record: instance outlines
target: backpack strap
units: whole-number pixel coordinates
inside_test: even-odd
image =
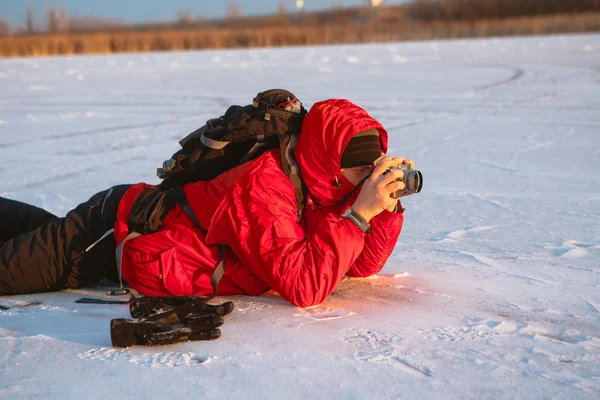
[[[130,290],[124,289],[123,285],[122,274],[122,258],[123,248],[126,241],[142,236],[143,235],[135,231],[132,232],[117,246],[115,255],[116,257],[117,270],[119,279],[120,287],[119,291],[111,291],[106,294],[113,295],[123,295],[129,293]]]
[[[211,149],[216,150],[220,150],[226,147],[230,142],[231,141],[221,141],[213,139],[210,138],[204,135],[204,133],[203,133],[200,138],[202,144]]]
[[[212,295],[208,297],[209,300],[215,297],[217,292],[217,287],[225,271],[225,258],[226,246],[221,244],[218,247],[221,254],[221,260],[214,271],[211,277],[211,285],[213,289]]]
[[[205,233],[208,233],[206,229],[202,227],[199,221],[190,206],[181,185],[167,191],[167,196],[175,200],[192,221],[196,227]],[[112,291],[107,294],[113,295],[123,295],[129,293],[129,289],[124,289],[122,277],[122,265],[123,249],[126,242],[141,236],[143,234],[133,230],[116,248],[116,260],[120,286],[120,290]],[[215,297],[217,292],[217,287],[225,271],[225,259],[226,245],[217,245],[221,254],[221,260],[215,269],[211,277],[211,285],[214,292],[206,299],[209,300]]]
[[[280,138],[281,157],[282,167],[285,173],[293,184],[295,190],[295,194],[298,213],[298,220],[299,222],[302,218],[307,199],[307,189],[300,175],[300,169],[292,153],[296,145],[299,136],[295,134],[287,134]]]
[[[179,186],[172,189],[167,194],[176,200],[176,201],[192,221],[196,227],[200,229],[203,233],[209,232],[204,228],[201,225],[195,214],[188,203],[187,198],[181,186]],[[209,300],[215,297],[217,292],[217,287],[225,271],[225,258],[226,246],[221,244],[218,247],[221,254],[221,260],[214,271],[211,277],[211,285],[213,289],[213,293],[206,299]]]
[[[188,202],[184,192],[181,186],[177,186],[169,190],[167,193],[168,196],[172,197],[183,210],[192,221],[196,227],[200,229],[205,235],[208,231],[204,228],[201,225],[195,214],[191,208]]]

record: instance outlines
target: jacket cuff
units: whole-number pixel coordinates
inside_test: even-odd
[[[340,216],[335,216],[340,219],[339,220],[341,224],[346,224],[346,225],[352,234],[355,234],[364,240],[364,239],[367,235],[367,233],[363,232],[355,223],[348,219]]]
[[[394,218],[395,214],[403,214],[405,210],[402,206],[402,204],[399,199],[396,205],[396,207],[394,211],[390,211],[387,209],[383,210],[379,215],[388,219]]]

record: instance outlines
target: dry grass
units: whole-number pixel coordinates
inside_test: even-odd
[[[356,22],[344,20],[339,22],[321,25],[313,24],[290,24],[260,28],[217,28],[213,27],[191,30],[170,30],[150,32],[118,32],[17,36],[0,38],[0,56],[9,57],[84,54],[122,52],[177,51],[200,49],[218,49],[242,47],[268,47],[369,42],[383,42],[407,40],[476,37],[600,31],[600,12],[519,17],[470,21],[460,20],[435,20],[424,22],[406,18],[399,20],[396,14],[386,17],[386,11],[382,9],[376,20]]]
[[[517,17],[566,14],[593,12],[600,12],[600,0],[414,0],[405,7],[408,16],[419,21],[452,20],[474,21],[488,19],[500,19]]]

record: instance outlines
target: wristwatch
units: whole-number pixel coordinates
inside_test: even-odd
[[[362,232],[366,233],[370,233],[371,229],[370,225],[361,215],[356,212],[351,208],[347,208],[341,216],[344,218],[348,219],[354,223]]]

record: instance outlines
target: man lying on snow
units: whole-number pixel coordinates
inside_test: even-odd
[[[130,237],[129,217],[136,199],[150,186],[144,183],[117,186],[97,194],[61,218],[34,207],[0,198],[0,295],[12,295],[83,287],[104,278],[119,281],[114,251],[121,245],[121,275],[130,286],[147,296],[198,296],[212,294],[211,276],[223,258],[218,245],[223,245],[225,270],[217,290],[218,295],[260,295],[271,288],[295,306],[304,307],[322,303],[345,275],[352,277],[367,277],[379,272],[393,250],[403,225],[403,211],[399,200],[390,196],[404,189],[403,172],[398,167],[413,162],[402,157],[386,156],[388,138],[386,130],[363,109],[346,100],[328,100],[315,104],[306,115],[293,153],[308,193],[303,218],[299,221],[294,187],[282,169],[279,149],[269,150],[256,159],[229,170],[212,180],[186,183],[183,188],[196,222],[178,205],[167,213],[159,230],[153,233]]]

